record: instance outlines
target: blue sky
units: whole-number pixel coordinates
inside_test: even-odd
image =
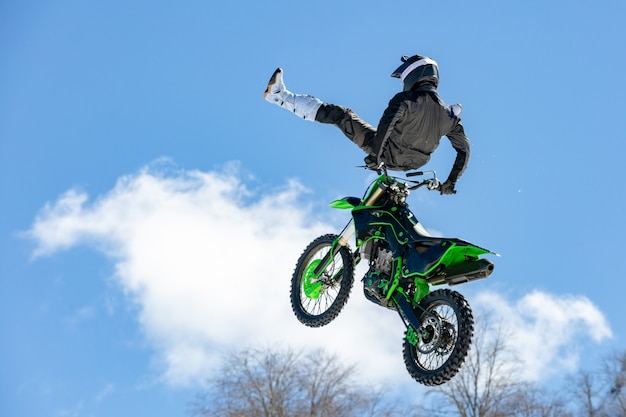
[[[401,361],[401,328],[395,316],[363,300],[357,287],[343,314],[326,329],[305,329],[292,316],[288,296],[289,278],[298,255],[311,238],[343,227],[346,213],[332,212],[326,202],[345,195],[360,195],[370,177],[354,166],[362,164],[363,153],[331,126],[305,122],[261,100],[268,78],[281,65],[289,89],[349,107],[374,125],[400,84],[389,76],[403,54],[426,54],[439,61],[442,99],[464,104],[463,123],[473,146],[470,163],[454,197],[416,192],[411,201],[414,212],[432,232],[469,239],[501,254],[491,279],[459,288],[477,310],[490,309],[517,330],[513,337],[528,366],[528,379],[546,383],[569,371],[595,366],[603,353],[626,348],[623,299],[626,277],[621,267],[625,224],[622,173],[626,139],[621,127],[626,109],[624,2],[467,2],[375,1],[227,2],[110,1],[103,3],[6,0],[0,3],[0,151],[0,333],[0,413],[13,416],[185,415],[186,406],[225,351],[261,344],[321,346],[357,364],[368,380],[395,380],[398,388],[423,393],[408,377]],[[455,156],[445,138],[428,167],[446,175]]]

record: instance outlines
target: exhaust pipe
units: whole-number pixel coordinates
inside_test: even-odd
[[[426,280],[430,283],[434,285],[446,283],[450,286],[457,285],[481,279],[485,279],[492,274],[494,268],[494,264],[488,260],[483,258],[475,260],[469,261],[447,268],[439,274]]]

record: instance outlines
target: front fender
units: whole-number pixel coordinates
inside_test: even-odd
[[[362,200],[356,197],[344,197],[344,198],[331,202],[330,205],[331,208],[342,209],[349,209],[351,210],[360,205]]]

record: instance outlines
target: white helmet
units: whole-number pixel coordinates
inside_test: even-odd
[[[410,57],[404,55],[401,59],[403,63],[391,74],[392,77],[401,79],[403,87],[403,91],[408,91],[419,85],[430,84],[437,88],[439,81],[438,65],[433,59],[423,56],[415,55]]]

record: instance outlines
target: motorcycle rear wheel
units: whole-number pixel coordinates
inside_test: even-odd
[[[463,365],[470,347],[473,335],[474,323],[472,312],[468,303],[460,293],[447,289],[442,289],[431,292],[421,300],[420,306],[432,315],[426,313],[419,308],[414,310],[422,325],[417,331],[417,341],[416,346],[410,343],[406,333],[404,341],[403,352],[404,361],[408,372],[417,382],[429,386],[440,385],[448,381],[458,373]]]
[[[292,310],[300,322],[310,327],[320,327],[326,325],[336,318],[347,301],[354,279],[354,267],[351,252],[347,247],[341,247],[338,253],[322,273],[319,279],[312,279],[312,272],[330,250],[338,236],[333,234],[328,234],[319,237],[309,244],[300,257],[298,261],[292,277],[290,291]]]

